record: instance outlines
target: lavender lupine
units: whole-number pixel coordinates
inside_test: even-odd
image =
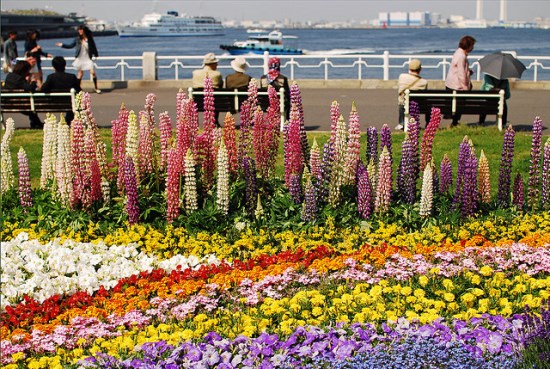
[[[6,125],[5,130],[0,147],[0,193],[4,193],[8,190],[12,188],[14,183],[15,177],[13,171],[13,166],[11,158],[10,145],[11,141],[13,138],[15,130],[15,123],[12,117],[6,119]]]
[[[501,155],[501,159],[499,171],[497,201],[500,207],[508,207],[510,204],[512,177],[512,165],[514,154],[514,150],[515,132],[511,124],[509,125],[504,133],[503,146]]]
[[[249,157],[244,157],[242,162],[243,166],[243,171],[246,185],[245,190],[245,207],[247,211],[250,216],[255,216],[255,212],[257,207],[258,195],[258,191],[256,177],[256,171],[255,164],[253,159]]]
[[[491,199],[490,194],[491,190],[490,185],[490,173],[488,160],[482,149],[481,151],[478,166],[478,177],[479,189],[480,201],[483,203],[489,203]]]
[[[388,151],[387,147],[384,147],[380,156],[378,167],[378,177],[375,201],[375,211],[378,212],[383,213],[387,212],[390,206],[391,199],[392,181],[392,171],[391,158]]]
[[[218,150],[217,163],[217,192],[216,203],[220,211],[225,215],[227,215],[229,210],[229,166],[228,153],[223,139]]]
[[[31,186],[29,166],[28,158],[26,152],[21,146],[18,153],[18,164],[19,186],[19,197],[20,203],[23,208],[32,207],[33,203],[31,193]]]
[[[43,190],[49,185],[53,186],[51,189],[55,188],[55,183],[51,182],[55,180],[55,163],[57,151],[57,138],[56,136],[58,128],[58,123],[55,115],[51,114],[47,114],[47,117],[44,122],[43,133],[42,159],[41,164],[41,172],[40,185]]]
[[[418,124],[420,121],[420,116],[419,107],[418,103],[414,101],[410,101],[409,104],[409,113],[410,119],[414,119]],[[410,120],[408,123],[410,124]]]
[[[56,158],[55,169],[57,188],[57,194],[60,202],[69,207],[72,196],[73,189],[72,176],[72,170],[71,165],[72,161],[71,157],[70,136],[70,129],[68,124],[62,122],[58,125],[57,138],[57,154]]]
[[[424,168],[424,172],[423,177],[421,194],[420,203],[420,216],[424,217],[428,217],[432,213],[433,201],[433,166],[431,163],[427,163],[427,164]]]
[[[451,187],[452,183],[452,164],[447,154],[445,154],[442,160],[440,167],[440,171],[439,192],[443,194],[448,193]]]
[[[356,176],[356,171],[357,165],[360,160],[360,137],[361,133],[360,128],[360,121],[355,102],[353,102],[351,111],[349,117],[349,122],[347,146],[347,150],[345,154],[345,183],[350,184],[355,184]]]
[[[317,188],[313,182],[314,180],[306,167],[304,170],[305,187],[304,194],[304,201],[302,205],[301,219],[302,221],[311,222],[316,220],[318,215],[318,197]]]
[[[84,127],[82,121],[79,119],[75,119],[71,124],[71,169],[73,176],[73,189],[71,203],[72,208],[74,209],[81,205],[84,192],[84,187],[87,179],[85,177],[85,157],[84,134]],[[122,168],[118,169],[122,171]]]
[[[524,207],[525,203],[525,195],[524,182],[520,172],[518,172],[515,177],[513,185],[512,204],[521,210]]]
[[[378,161],[378,133],[376,128],[372,126],[367,128],[367,135],[366,158],[366,162],[370,162],[371,158],[375,163],[376,165]]]
[[[321,166],[321,158],[320,151],[316,138],[314,138],[312,146],[310,152],[309,164],[311,175],[318,181],[322,180],[321,179],[321,175],[322,171]]]
[[[541,205],[542,209],[548,210],[550,207],[550,138],[548,138],[544,146],[543,152],[542,167],[542,182],[541,201]]]
[[[172,124],[171,119],[168,112],[164,112],[159,115],[159,120],[160,142],[160,168],[164,170],[166,169],[168,162],[169,151],[171,150],[172,142]]]
[[[367,169],[364,164],[360,161],[357,167],[357,202],[358,210],[359,214],[362,219],[368,219],[371,215],[373,211],[374,202],[373,201],[373,192]]]
[[[166,182],[166,190],[167,213],[166,215],[168,223],[172,223],[180,214],[180,203],[181,201],[179,196],[180,192],[180,163],[179,165],[180,158],[178,157],[176,148],[171,148],[168,152],[168,156]]]
[[[300,90],[298,85],[295,81],[290,87],[290,99],[291,109],[294,104],[297,108],[299,124],[300,124],[300,134],[301,150],[303,157],[304,162],[307,162],[308,158],[307,156],[309,152],[309,145],[307,140],[307,136],[305,128],[305,122],[304,117],[303,104]]]
[[[141,178],[142,178],[153,173],[155,169],[154,166],[154,150],[153,131],[147,114],[144,111],[140,112],[139,135],[138,160],[139,167],[139,171]]]
[[[128,217],[128,224],[137,224],[139,221],[139,211],[138,200],[137,179],[135,166],[131,157],[126,157],[124,167],[125,179],[124,183],[126,198],[126,210]]]
[[[188,213],[192,213],[198,209],[197,198],[198,198],[197,191],[197,186],[195,172],[195,160],[193,154],[189,148],[185,157],[184,164],[185,179],[184,186],[185,208]]]
[[[426,129],[422,138],[421,148],[420,165],[420,170],[423,171],[425,167],[432,159],[432,155],[433,143],[436,131],[439,129],[441,119],[440,108],[431,108],[431,117]]]
[[[541,174],[540,170],[542,142],[542,120],[537,116],[533,122],[532,137],[531,154],[527,196],[527,205],[532,209],[538,209],[540,205],[540,197],[541,191],[540,187],[541,183]]]
[[[402,201],[408,204],[413,204],[416,200],[416,187],[417,181],[416,174],[418,169],[417,164],[414,160],[415,156],[413,152],[413,146],[410,137],[409,132],[407,132],[402,143],[402,153],[398,170],[397,181],[397,188],[398,194]]]
[[[227,153],[228,159],[228,168],[230,173],[235,176],[237,174],[238,166],[237,146],[236,135],[235,121],[232,115],[228,112],[225,117],[223,131],[223,141],[225,145]]]
[[[341,195],[341,187],[346,181],[345,167],[346,169],[345,160],[347,145],[347,130],[345,120],[341,115],[336,130],[337,132],[332,154],[332,161],[331,176],[329,184],[329,203],[334,207],[339,203]]]

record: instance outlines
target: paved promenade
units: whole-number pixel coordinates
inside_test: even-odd
[[[338,101],[342,113],[347,121],[353,100],[356,102],[361,121],[362,131],[371,125],[380,129],[384,123],[393,128],[397,123],[398,116],[396,90],[390,83],[378,88],[351,88],[343,84],[339,86],[311,86],[301,87],[306,129],[310,131],[328,131],[330,127],[330,108],[332,101]],[[94,117],[100,127],[110,127],[112,120],[117,118],[120,105],[124,103],[129,110],[139,111],[143,109],[145,98],[148,93],[154,93],[158,96],[155,108],[156,114],[167,111],[174,121],[176,112],[175,103],[177,90],[176,81],[144,83],[129,83],[119,89],[116,83],[107,84],[105,80],[104,84],[112,88],[102,87],[104,93],[100,94],[91,93]],[[508,102],[508,120],[518,130],[529,130],[535,117],[540,116],[544,123],[546,136],[550,127],[550,89],[546,89],[544,84],[543,89],[524,88],[512,89],[512,96]],[[20,114],[5,114],[5,118],[11,116],[15,119],[17,128],[29,128],[28,118]],[[475,124],[478,120],[478,116],[463,115],[462,124]],[[495,116],[487,116],[487,124],[495,124]],[[442,124],[443,128],[449,126],[450,120],[443,119]],[[84,84],[84,90],[92,91],[87,80]],[[180,81],[182,87],[186,87],[186,81]],[[234,116],[238,123],[238,115]],[[423,120],[420,125],[425,126]]]

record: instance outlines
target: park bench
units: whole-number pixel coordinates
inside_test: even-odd
[[[72,89],[68,92],[36,93],[30,92],[26,92],[22,90],[7,90],[0,92],[0,100],[1,104],[0,113],[0,118],[3,125],[4,123],[4,113],[41,112],[65,112],[76,111],[76,91]]]
[[[222,112],[229,112],[234,114],[240,111],[241,104],[247,99],[249,93],[245,90],[220,88],[213,90],[215,111]],[[197,106],[198,112],[204,112],[204,90],[201,88],[196,88],[188,87],[188,96],[193,99]],[[262,110],[265,111],[269,108],[269,100],[267,88],[260,88],[258,91],[258,103]],[[279,92],[280,110],[281,130],[285,121],[285,117],[284,88],[280,88]]]
[[[488,91],[461,91],[439,90],[405,90],[405,123],[409,122],[410,114],[410,102],[413,101],[417,103],[419,108],[419,114],[429,114],[433,107],[440,109],[442,115],[452,115],[456,113],[468,115],[478,115],[482,114],[491,115],[496,114],[498,129],[502,131],[502,120],[504,105],[504,89],[498,92]]]

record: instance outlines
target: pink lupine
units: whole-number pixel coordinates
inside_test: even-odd
[[[179,196],[180,192],[180,165],[177,151],[174,147],[168,150],[167,174],[166,179],[166,186],[167,210],[167,222],[170,223],[180,215],[180,200]]]
[[[154,145],[152,127],[149,121],[148,116],[144,111],[140,111],[139,135],[138,158],[139,171],[141,178],[142,178],[154,172],[154,157],[153,153],[154,149]]]
[[[22,147],[20,147],[18,154],[19,181],[19,195],[20,203],[23,208],[32,207],[33,203],[32,200],[30,175],[28,158],[26,153]]]
[[[432,155],[433,143],[436,131],[437,131],[440,125],[441,118],[440,109],[438,108],[432,108],[431,113],[431,117],[426,129],[422,138],[421,148],[420,167],[420,171],[423,171],[425,167],[432,159]]]
[[[84,187],[86,179],[85,176],[85,157],[84,134],[84,127],[82,121],[79,119],[75,119],[71,124],[72,137],[71,142],[71,153],[73,180],[73,195],[71,201],[72,208],[74,209],[81,205],[84,192]]]
[[[126,198],[126,209],[128,217],[128,221],[130,225],[139,223],[139,214],[137,182],[137,178],[135,168],[135,166],[131,157],[127,157],[125,160],[124,171],[124,176],[125,180],[124,182]]]
[[[167,168],[169,152],[171,150],[172,130],[172,124],[171,119],[168,112],[164,112],[159,115],[159,120],[160,142],[160,167],[163,171]]]
[[[391,159],[387,147],[384,147],[380,156],[379,162],[378,177],[375,202],[375,211],[383,213],[387,212],[389,208],[391,200],[392,180],[392,172]]]
[[[360,121],[355,102],[353,102],[349,118],[347,149],[345,156],[345,179],[347,184],[355,184],[357,165],[360,159],[360,137],[361,133],[360,128]]]
[[[235,121],[232,115],[228,112],[224,120],[223,133],[223,141],[225,145],[227,153],[228,159],[228,167],[229,171],[232,175],[236,175],[238,168],[237,143],[236,136],[236,132]]]
[[[319,181],[321,180],[321,160],[320,149],[316,140],[316,138],[314,138],[310,153],[309,163],[311,175]]]
[[[481,203],[489,203],[491,199],[490,178],[490,173],[488,160],[482,149],[481,152],[478,164],[478,180],[480,199]]]

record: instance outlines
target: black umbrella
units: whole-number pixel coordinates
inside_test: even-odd
[[[479,60],[480,68],[481,71],[498,79],[520,78],[526,67],[523,63],[510,54],[498,52],[486,56]]]

